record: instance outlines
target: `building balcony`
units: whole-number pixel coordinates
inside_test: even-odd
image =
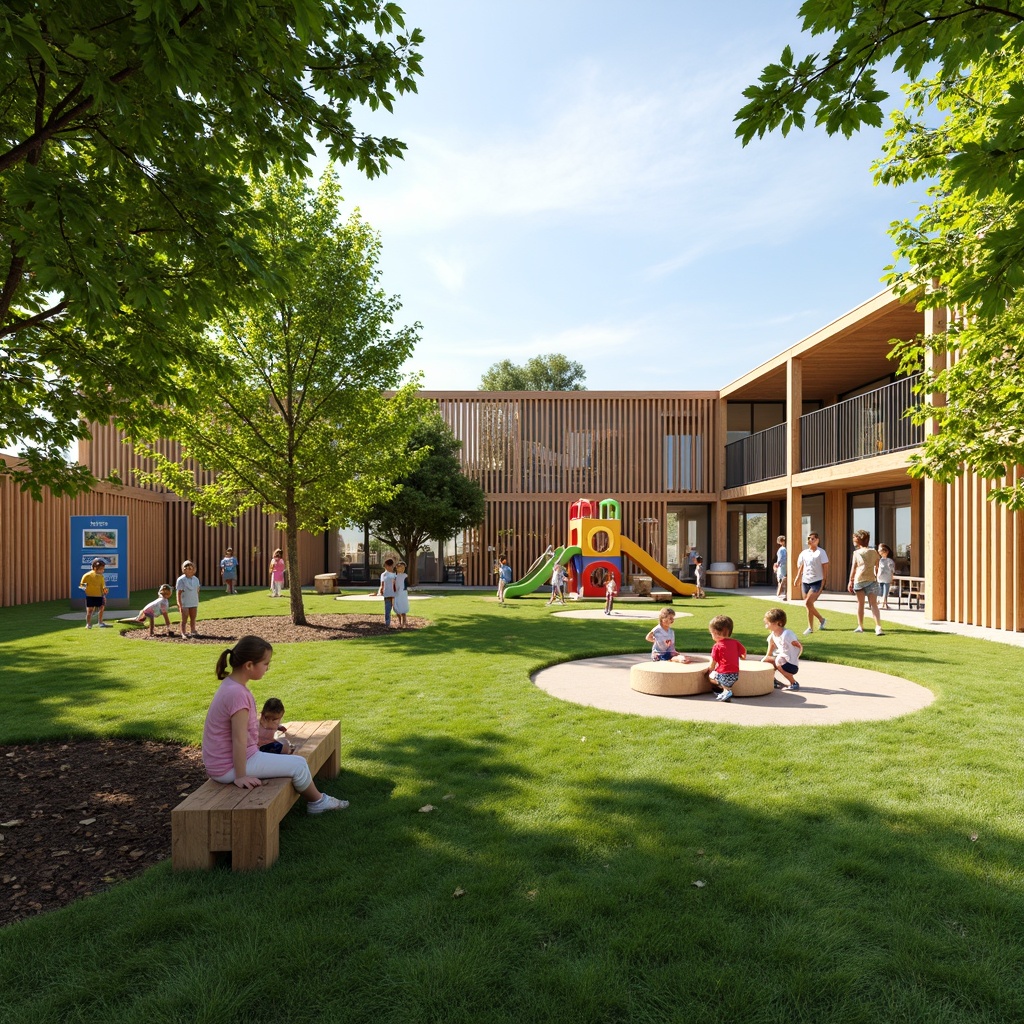
[[[786,424],[782,423],[726,445],[726,488],[738,487],[786,475]]]
[[[906,415],[907,410],[921,403],[913,388],[919,376],[915,375],[805,415],[801,417],[801,471],[807,471],[860,460],[917,447],[923,442],[923,426],[914,424]]]
[[[793,472],[804,472],[883,455],[917,447],[923,442],[923,426],[912,424],[905,411],[921,403],[913,388],[918,376],[913,376],[802,416],[800,421],[801,463]],[[786,424],[782,423],[726,445],[726,490],[786,476]]]

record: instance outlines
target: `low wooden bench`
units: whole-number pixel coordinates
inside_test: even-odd
[[[279,856],[279,826],[283,817],[299,798],[290,777],[265,780],[263,785],[250,790],[209,780],[171,811],[173,870],[208,870],[213,867],[218,853],[230,852],[232,869],[236,871],[265,869],[274,864]],[[340,721],[288,722],[286,733],[295,747],[294,754],[305,757],[312,774],[322,778],[335,778],[340,770]]]
[[[708,677],[710,666],[710,656],[690,654],[690,663],[668,662],[645,662],[631,666],[630,674],[630,687],[640,692],[661,696],[683,696],[712,692],[713,687]],[[732,688],[734,697],[750,697],[766,695],[773,691],[774,668],[772,664],[750,659],[739,662],[740,677]]]

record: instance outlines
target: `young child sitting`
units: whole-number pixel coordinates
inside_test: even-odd
[[[294,752],[294,747],[286,735],[278,739],[277,733],[287,734],[287,729],[282,723],[284,712],[283,702],[277,698],[268,698],[265,702],[258,721],[258,735],[259,751],[278,754]]]
[[[675,636],[673,626],[675,611],[670,608],[664,608],[659,615],[659,623],[646,635],[646,640],[652,644],[651,661],[669,661],[681,663],[689,663],[690,659],[686,654],[678,653],[675,648]]]
[[[729,616],[719,615],[710,620],[709,631],[714,642],[711,653],[711,669],[708,675],[713,687],[718,692],[715,699],[724,702],[731,701],[733,694],[733,687],[739,678],[739,661],[746,658],[746,649],[740,642],[732,638],[733,621]]]
[[[169,614],[169,599],[173,591],[169,584],[163,584],[159,589],[157,598],[147,604],[139,613],[135,621],[140,622],[148,620],[150,637],[155,635],[155,618],[157,614],[162,614],[165,623],[167,635],[172,635],[172,629]]]
[[[792,630],[786,628],[787,618],[785,611],[778,608],[772,608],[764,615],[764,622],[770,632],[767,638],[768,647],[767,652],[762,661],[774,664],[775,668],[786,680],[786,684],[781,683],[776,679],[773,684],[776,689],[799,690],[800,686],[794,677],[798,670],[798,659],[802,649],[802,644]]]

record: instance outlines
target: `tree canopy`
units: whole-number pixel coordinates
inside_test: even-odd
[[[341,223],[339,184],[331,173],[324,176],[317,192],[279,170],[254,187],[254,202],[268,226],[254,238],[261,258],[275,267],[281,283],[274,291],[247,291],[235,312],[214,320],[212,343],[228,372],[199,363],[183,369],[180,384],[197,394],[195,406],[170,409],[170,435],[181,442],[180,460],[151,432],[148,437],[154,478],[195,503],[194,512],[212,524],[227,522],[254,505],[281,517],[278,525],[284,532],[293,622],[304,623],[297,545],[298,531],[318,532],[365,520],[369,508],[393,496],[396,480],[416,462],[406,445],[414,426],[415,381],[403,382],[401,367],[413,350],[420,325],[390,329],[400,304],[379,287],[379,238],[356,214]]]
[[[586,390],[585,382],[586,372],[582,364],[571,360],[561,353],[533,356],[522,367],[506,359],[494,364],[484,373],[478,390],[497,391],[569,391]]]
[[[64,452],[75,439],[88,435],[84,419],[152,419],[167,402],[189,401],[177,388],[179,366],[199,356],[201,325],[250,287],[268,288],[274,272],[260,261],[259,218],[249,205],[246,178],[259,178],[275,163],[300,176],[317,143],[337,162],[352,162],[367,175],[381,174],[405,148],[399,140],[365,133],[352,122],[353,105],[391,109],[396,95],[414,90],[421,71],[418,30],[405,31],[401,8],[378,0],[268,0],[258,5],[227,0],[38,0],[4,5],[0,13],[0,380],[0,446],[24,445],[29,465],[21,483],[72,492],[92,482],[87,470],[67,467]]]
[[[873,0],[852,4],[829,0],[810,0],[800,8],[806,32],[834,35],[827,52],[797,59],[789,46],[745,93],[749,101],[737,114],[737,134],[745,143],[774,129],[804,128],[809,107],[818,126],[848,135],[863,125],[880,125],[887,93],[877,86],[875,68],[891,64],[908,78],[903,110],[893,112],[881,159],[875,165],[875,182],[890,184],[929,180],[928,200],[914,218],[894,223],[891,232],[897,247],[887,278],[900,294],[912,295],[923,308],[949,308],[954,313],[947,333],[898,343],[893,352],[904,372],[923,370],[919,390],[933,399],[912,414],[920,421],[934,415],[941,427],[913,459],[912,472],[947,481],[956,478],[964,463],[991,480],[1005,476],[1009,467],[1024,461],[1024,250],[1024,3],[984,5],[962,0],[940,0],[924,9],[908,0]],[[1015,508],[1024,508],[1024,482],[995,487],[992,497]],[[934,371],[926,365],[928,350],[948,354],[947,365]]]
[[[401,489],[389,500],[378,504],[368,514],[369,527],[375,536],[404,555],[411,583],[416,583],[417,553],[427,539],[448,540],[463,530],[481,524],[485,514],[485,494],[478,484],[463,474],[458,454],[462,445],[431,403],[423,402],[408,447],[410,463],[416,467],[400,479]]]

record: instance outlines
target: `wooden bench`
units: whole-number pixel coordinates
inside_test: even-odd
[[[710,656],[690,654],[691,663],[665,662],[648,662],[632,665],[630,672],[630,687],[640,692],[661,696],[681,696],[712,692],[712,686],[708,676],[710,665]],[[740,677],[732,688],[734,697],[751,697],[769,694],[774,690],[774,665],[757,660],[747,659],[739,662]]]
[[[265,869],[274,864],[279,856],[279,826],[283,817],[299,798],[290,777],[265,780],[263,785],[250,790],[209,780],[171,811],[173,870],[208,870],[213,867],[218,853],[230,852],[232,869],[236,871]],[[312,774],[324,778],[336,778],[340,769],[340,721],[289,722],[287,732],[297,755],[305,757]]]

